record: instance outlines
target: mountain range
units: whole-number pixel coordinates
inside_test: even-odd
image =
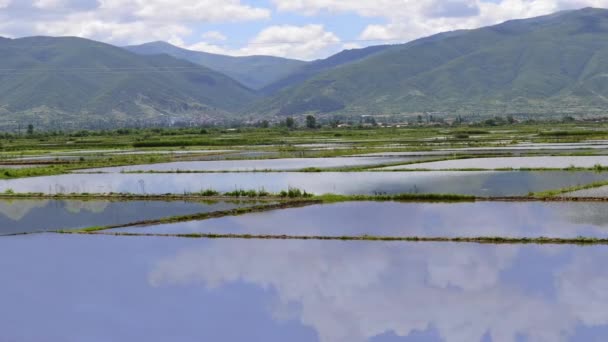
[[[177,47],[165,42],[152,42],[145,44],[125,47],[128,51],[143,55],[150,55],[165,54],[210,68],[226,75],[253,89],[260,89],[293,73],[297,68],[306,64],[302,61],[290,59],[268,56],[252,56],[236,57],[189,50]]]
[[[266,56],[232,57],[187,50],[160,42],[122,48],[86,39],[71,37],[32,37],[16,39],[0,38],[0,124],[33,122],[43,126],[56,126],[68,121],[76,126],[103,127],[137,122],[167,124],[177,121],[199,122],[227,119],[245,119],[313,113],[335,115],[390,114],[433,112],[484,115],[504,114],[559,115],[566,113],[605,113],[608,107],[608,9],[585,8],[529,19],[515,20],[483,28],[442,33],[403,44],[377,46],[343,51],[328,58],[309,62]]]
[[[122,121],[170,119],[175,116],[196,119],[225,116],[238,110],[256,98],[255,92],[223,74],[193,63],[165,55],[141,56],[110,45],[80,38],[68,37],[53,38],[49,37],[32,37],[28,38],[0,40],[0,116],[3,122],[10,121],[35,122],[44,126],[60,125],[64,121],[79,123],[96,123],[100,126],[118,124]]]
[[[571,113],[604,112],[608,107],[608,17],[608,10],[587,8],[582,10],[562,12],[537,18],[509,21],[499,25],[472,30],[458,31],[440,34],[401,45],[393,46],[358,62],[336,67],[282,90],[277,94],[254,105],[255,112],[277,114],[298,114],[308,112],[339,112],[365,114],[387,114],[421,112],[448,112],[492,114],[514,113],[549,114],[556,112]]]

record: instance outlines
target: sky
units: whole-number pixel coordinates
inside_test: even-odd
[[[569,9],[588,7],[608,7],[608,0],[129,0],[0,0],[0,36],[14,38],[36,35],[63,36],[77,36],[119,45],[129,45],[161,40],[188,49],[231,55],[270,55],[305,60],[323,58],[342,50],[382,44],[398,44],[444,31],[475,28],[499,23],[507,20],[532,17]]]

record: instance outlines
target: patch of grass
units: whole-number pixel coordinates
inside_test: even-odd
[[[300,172],[323,172],[324,170],[320,168],[316,167],[309,167],[305,168],[298,170]]]
[[[286,191],[284,190],[279,193],[279,196],[285,198],[310,198],[314,196],[315,195],[306,192],[306,191],[298,189],[299,188],[289,187]]]
[[[601,187],[604,186],[608,186],[608,180],[604,181],[599,181],[582,185],[580,185],[551,190],[544,191],[531,193],[530,192],[529,196],[539,198],[549,198],[558,196],[567,193],[583,190]]]
[[[209,197],[218,196],[221,194],[217,191],[212,189],[205,189],[207,190],[203,190],[197,194],[199,194],[200,196]]]
[[[539,132],[538,136],[545,137],[559,137],[578,136],[601,135],[607,135],[608,131],[583,130],[556,130],[554,131],[547,131]]]
[[[62,174],[67,173],[67,169],[65,166],[57,165],[51,165],[53,166],[43,167],[17,168],[0,168],[0,179],[8,179],[19,178],[32,177],[54,175]]]

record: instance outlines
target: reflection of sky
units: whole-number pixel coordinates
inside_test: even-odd
[[[157,201],[129,201],[123,202],[101,201],[44,200],[18,200],[12,201],[0,200],[0,235],[61,229],[71,229],[104,225],[121,224],[150,219],[156,219],[164,217],[230,209],[241,206],[253,205],[247,202],[242,204],[222,202],[212,203],[204,203],[173,201],[169,202]]]
[[[604,166],[608,165],[608,156],[538,156],[534,157],[505,157],[483,158],[461,159],[412,164],[384,168],[389,170],[402,169],[434,169],[432,170],[474,168],[489,169],[512,168],[567,168],[571,166],[589,168],[599,164]]]
[[[468,236],[537,237],[541,236],[570,238],[581,236],[608,237],[608,214],[605,203],[564,202],[560,203],[536,202],[515,203],[511,202],[438,203],[355,202],[318,205],[237,216],[232,216],[200,221],[176,223],[156,226],[119,229],[121,231],[156,233],[188,233],[192,232],[217,233],[289,235],[320,235],[333,236],[352,235],[409,236]]]
[[[264,189],[274,192],[285,190],[289,187],[296,187],[314,193],[371,194],[378,193],[454,193],[490,196],[524,195],[529,192],[560,188],[608,179],[608,173],[578,172],[525,172],[521,171],[505,172],[440,172],[333,172],[311,173],[284,172],[264,173],[164,174],[75,174],[7,180],[0,180],[0,192],[10,189],[16,192],[67,193],[107,193],[111,192],[156,194],[194,192],[211,188],[223,192],[238,189]]]
[[[0,271],[7,275],[0,284],[2,338],[9,341],[134,341],[315,341],[517,341],[519,336],[528,341],[584,341],[601,339],[608,323],[606,288],[608,273],[602,265],[608,254],[605,247],[512,245],[504,246],[465,244],[357,243],[306,241],[212,240],[49,235],[34,235],[0,239]],[[526,264],[529,269],[520,273],[519,266]],[[531,282],[528,278],[533,273],[541,273]]]
[[[329,168],[368,165],[376,165],[390,163],[406,162],[421,159],[417,157],[384,158],[380,157],[335,157],[333,158],[294,158],[274,159],[252,160],[232,160],[210,161],[192,161],[163,163],[114,167],[93,169],[87,171],[119,172],[124,171],[173,171],[177,170],[206,171],[231,171],[274,170],[296,170],[310,167],[323,168]]]

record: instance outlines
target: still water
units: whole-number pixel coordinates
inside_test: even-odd
[[[605,266],[608,250],[604,247],[513,245],[498,246],[469,244],[230,240],[80,236],[42,234],[0,238],[0,272],[5,275],[0,283],[0,339],[4,341],[159,341],[314,341],[329,342],[468,341],[603,341],[608,333],[607,297],[608,270]]]
[[[0,180],[0,193],[10,189],[16,192],[65,193],[97,193],[180,194],[187,192],[196,192],[210,188],[223,192],[239,189],[263,189],[273,192],[285,190],[289,187],[294,187],[318,194],[328,193],[351,194],[396,193],[448,193],[493,196],[525,195],[531,192],[542,191],[584,184],[608,179],[608,173],[552,171],[553,172],[533,172],[521,171],[499,172],[485,171],[481,172],[449,171],[422,172],[338,172],[304,173],[291,172],[281,173],[262,173],[174,174],[74,174],[6,180]]]
[[[131,227],[116,230],[137,233],[161,233],[165,234],[186,233],[212,233],[233,234],[317,236],[357,236],[366,235],[401,237],[415,236],[426,237],[536,237],[573,238],[580,236],[608,238],[608,214],[605,203],[562,202],[564,203],[530,202],[421,203],[373,202],[348,202],[334,204],[318,205],[204,220],[143,227]]]
[[[570,167],[592,168],[597,165],[608,166],[608,156],[537,156],[535,157],[505,157],[483,158],[477,158],[450,160],[387,167],[382,170],[413,170],[420,169],[441,170],[458,169],[477,168],[481,169],[522,168],[553,168],[562,169]]]
[[[166,217],[232,209],[241,206],[252,205],[248,202],[235,203],[229,202],[195,202],[173,201],[127,201],[123,202],[96,200],[85,201],[67,200],[0,200],[0,235],[64,229],[71,229],[120,224],[124,224],[139,221]]]
[[[337,157],[333,158],[295,158],[273,159],[247,160],[194,161],[164,163],[140,165],[113,167],[84,170],[82,172],[111,172],[134,171],[176,171],[180,170],[185,171],[243,171],[266,170],[298,170],[306,168],[333,168],[355,166],[377,165],[389,163],[409,162],[422,159],[422,157]]]

